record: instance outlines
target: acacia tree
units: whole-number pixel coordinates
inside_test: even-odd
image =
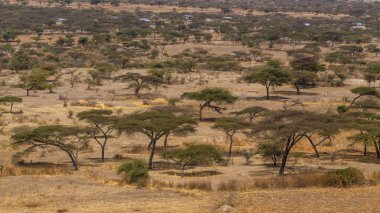
[[[251,126],[251,124],[247,122],[245,122],[238,118],[234,117],[228,118],[230,117],[226,117],[218,119],[212,127],[212,128],[217,129],[222,131],[228,136],[229,142],[229,150],[228,155],[231,159],[232,157],[232,152],[233,140],[233,136],[237,133],[244,131],[246,129]]]
[[[242,110],[241,111],[233,112],[233,114],[240,115],[248,115],[249,122],[252,123],[254,119],[262,114],[267,111],[268,111],[268,109],[263,107],[257,106],[253,106],[255,107],[249,107]]]
[[[360,98],[364,96],[369,96],[380,97],[380,95],[375,88],[369,87],[357,87],[353,89],[352,88],[351,92],[358,95],[351,101],[350,107],[351,106],[356,102],[354,101],[356,101]]]
[[[165,105],[155,106],[151,108],[154,110],[156,110],[162,113],[173,113],[177,115],[189,116],[194,117],[193,112],[191,108],[181,107],[175,105],[171,105]],[[172,132],[168,132],[164,137],[164,150],[166,150],[168,145],[168,140],[171,133]]]
[[[186,148],[176,149],[164,152],[161,155],[162,158],[172,160],[177,163],[181,166],[181,177],[185,176],[184,175],[184,171],[186,166],[193,166],[203,164],[208,164],[214,162],[218,162],[223,160],[222,151],[218,147],[214,145],[202,144],[185,144]]]
[[[281,110],[273,112],[262,121],[258,124],[253,127],[251,134],[258,135],[265,138],[273,138],[273,143],[274,143],[281,147],[282,157],[279,173],[280,176],[283,176],[288,157],[293,147],[301,141],[305,136],[314,132],[320,127],[314,124],[314,119],[310,116],[313,112],[304,111],[300,110]]]
[[[5,97],[0,97],[0,103],[9,103],[10,105],[10,113],[14,112],[12,111],[13,109],[13,105],[16,103],[20,103],[22,102],[22,98],[14,96],[3,96]]]
[[[341,118],[336,115],[331,113],[317,114],[312,113],[308,116],[310,117],[305,117],[305,122],[309,121],[309,122],[313,124],[314,128],[315,129],[305,134],[305,138],[308,140],[312,147],[315,153],[315,157],[318,158],[320,157],[319,150],[318,152],[318,147],[327,141],[331,142],[331,140],[332,136],[338,133],[343,128],[344,128],[342,125]]]
[[[298,95],[300,95],[300,87],[304,87],[309,86],[314,84],[317,77],[316,73],[315,73],[308,71],[300,71],[294,70],[290,72],[290,83],[296,88],[297,94]]]
[[[26,95],[29,96],[30,91],[33,90],[44,90],[46,86],[48,83],[47,79],[48,75],[46,71],[45,70],[35,69],[28,73],[20,76],[19,79],[21,83],[18,85],[17,86],[25,90],[26,90]]]
[[[85,142],[86,138],[85,130],[84,129],[72,126],[54,125],[43,125],[45,126],[34,127],[36,128],[27,127],[23,127],[16,129],[14,134],[11,137],[14,145],[25,145],[29,147],[22,152],[17,154],[17,157],[21,157],[23,154],[27,154],[33,151],[38,148],[44,149],[50,147],[54,147],[66,153],[69,157],[75,170],[78,170],[78,151],[80,148],[81,143]]]
[[[235,102],[238,98],[237,97],[232,95],[230,91],[222,88],[207,88],[196,92],[193,92],[185,93],[181,96],[192,100],[201,101],[200,105],[199,114],[199,120],[202,121],[202,113],[205,108],[209,108],[215,111],[215,112],[222,113],[222,109],[223,110],[227,109],[219,105],[226,104],[231,104]]]
[[[172,113],[168,113],[157,111],[148,111],[144,112],[138,112],[133,114],[127,115],[121,118],[116,125],[116,127],[119,131],[129,133],[127,134],[140,133],[147,136],[150,139],[148,147],[151,151],[148,164],[148,168],[153,169],[153,158],[155,153],[155,149],[157,141],[167,134],[169,133],[180,136],[184,136],[190,133],[194,133],[197,122],[192,118],[188,116],[182,115],[178,116]]]
[[[134,89],[134,95],[137,97],[139,97],[140,90],[145,89],[151,89],[151,86],[156,86],[162,83],[162,80],[159,78],[155,76],[149,75],[143,75],[139,73],[129,73],[118,77],[117,79],[120,80],[128,82],[130,82],[128,86],[128,89]]]
[[[112,116],[112,110],[107,110],[95,109],[93,110],[83,111],[77,114],[77,116],[79,120],[83,120],[89,123],[93,126],[89,132],[88,133],[90,136],[92,138],[98,143],[101,148],[101,158],[102,162],[104,162],[105,156],[105,151],[108,140],[112,137],[113,127],[116,121],[116,116]]]
[[[259,83],[265,86],[266,90],[266,98],[268,101],[270,97],[269,90],[271,86],[280,86],[287,82],[289,82],[290,78],[290,77],[288,73],[285,68],[281,66],[281,64],[276,61],[270,61],[272,62],[268,62],[265,66],[258,67],[254,69],[251,73],[243,77],[243,81],[244,80],[249,83]]]

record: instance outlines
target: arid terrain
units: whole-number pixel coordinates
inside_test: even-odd
[[[380,7],[379,3],[352,1],[346,4],[340,1],[328,3],[334,10],[316,0],[306,1],[275,1],[271,4],[259,1],[255,5],[241,1],[140,1],[68,1],[0,1],[0,212],[249,212],[377,212],[380,199],[380,160],[379,102],[380,56],[379,22],[375,9]]]

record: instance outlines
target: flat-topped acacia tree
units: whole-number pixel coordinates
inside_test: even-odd
[[[205,108],[209,108],[219,113],[220,113],[227,108],[225,108],[220,106],[220,105],[225,104],[231,104],[235,102],[238,98],[235,96],[228,90],[221,88],[207,88],[196,92],[183,93],[182,97],[187,98],[193,100],[200,101],[199,118],[200,121],[202,121],[202,113]]]
[[[218,119],[212,127],[212,128],[223,131],[228,136],[229,142],[229,150],[228,155],[231,159],[232,155],[233,137],[233,136],[238,133],[243,131],[251,126],[251,123],[243,121],[240,119],[236,117],[224,117],[219,119]]]
[[[117,77],[116,80],[120,80],[125,82],[129,82],[128,89],[132,89],[134,90],[134,94],[137,98],[140,94],[140,91],[143,89],[151,89],[151,86],[155,86],[160,84],[163,82],[162,79],[152,75],[145,75],[138,73],[127,73],[127,74]]]
[[[170,133],[179,136],[185,136],[190,133],[194,133],[196,130],[197,121],[191,117],[183,115],[176,115],[172,113],[163,112],[157,111],[148,111],[144,112],[139,112],[124,116],[118,122],[115,127],[121,132],[126,132],[127,134],[140,133],[147,136],[149,139],[149,143],[148,148],[150,148],[151,152],[148,163],[148,168],[151,169],[153,168],[153,158],[155,153],[156,143],[164,136]]]
[[[260,136],[267,140],[268,138],[272,138],[274,143],[280,147],[281,147],[282,157],[281,165],[279,171],[279,175],[283,176],[288,157],[290,153],[294,146],[300,142],[306,135],[315,134],[322,135],[325,133],[321,133],[325,127],[320,125],[319,126],[319,122],[315,123],[316,120],[325,120],[326,117],[320,118],[321,114],[314,112],[307,111],[301,110],[293,110],[289,109],[285,110],[274,111],[269,114],[262,121],[256,125],[252,127],[253,132],[252,130],[251,134],[261,133]],[[332,119],[331,123],[338,122],[337,119]],[[339,122],[343,123],[343,119]],[[341,119],[343,117],[338,117]]]
[[[112,111],[110,110],[95,109],[93,110],[83,111],[77,114],[77,116],[79,120],[83,120],[92,125],[91,131],[88,132],[91,138],[92,138],[98,143],[101,148],[101,158],[102,162],[104,162],[105,156],[105,151],[107,143],[109,139],[112,135],[114,125],[117,120],[117,116],[112,116]]]
[[[380,97],[380,93],[374,88],[372,87],[356,87],[351,90],[351,92],[357,95],[351,102],[350,106],[351,106],[360,98],[364,96],[371,96],[379,98]]]
[[[243,77],[243,81],[244,80],[249,83],[258,83],[264,85],[266,89],[266,99],[269,100],[270,96],[269,90],[271,86],[280,86],[290,81],[290,76],[287,70],[282,66],[280,62],[276,61],[269,61],[266,65],[258,67],[254,69],[247,75]]]
[[[250,123],[252,123],[254,119],[261,115],[265,112],[269,110],[268,109],[263,107],[258,106],[254,106],[252,107],[248,107],[242,110],[235,112],[233,112],[233,114],[238,115],[247,115]]]
[[[16,103],[20,103],[22,102],[22,98],[14,96],[3,96],[5,97],[0,97],[0,103],[6,103],[10,104],[10,111],[8,112],[12,113],[13,111],[13,105]]]
[[[28,147],[20,154],[27,154],[38,148],[44,149],[49,147],[53,147],[66,153],[69,157],[75,170],[78,170],[78,153],[81,143],[86,141],[86,129],[80,128],[76,126],[50,125],[42,125],[44,126],[34,127],[34,128],[25,126],[16,129],[14,134],[11,137],[13,144],[21,146],[23,145]]]

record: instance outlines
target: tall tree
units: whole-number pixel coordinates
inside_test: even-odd
[[[23,127],[16,129],[15,133],[11,137],[14,145],[24,145],[29,146],[22,153],[18,153],[20,158],[21,154],[27,154],[34,150],[38,148],[44,149],[49,147],[53,147],[66,153],[69,157],[75,170],[78,170],[78,152],[80,148],[81,143],[85,142],[86,138],[84,129],[72,126],[54,125],[43,125],[45,126],[33,127],[35,128],[27,127]]]
[[[113,127],[117,119],[116,116],[112,116],[112,111],[110,110],[95,109],[93,110],[83,111],[77,114],[77,116],[79,120],[83,120],[92,125],[92,129],[89,132],[90,137],[94,139],[99,145],[101,148],[101,158],[102,162],[104,162],[105,156],[105,151],[108,140],[112,137]]]
[[[195,132],[195,127],[197,123],[194,119],[188,116],[180,115],[178,116],[172,113],[166,113],[158,111],[147,111],[145,112],[139,112],[122,117],[116,125],[116,128],[120,130],[121,132],[125,132],[130,134],[135,133],[140,133],[147,136],[150,139],[148,147],[150,148],[151,152],[148,163],[148,168],[153,169],[153,158],[155,153],[156,145],[157,141],[164,136],[169,133],[180,136],[184,136],[190,133]]]
[[[233,139],[234,135],[240,132],[242,132],[251,126],[251,123],[245,122],[238,118],[234,117],[225,117],[217,120],[216,121],[212,128],[217,129],[222,131],[228,136],[229,144],[229,150],[228,155],[231,159],[232,157],[232,153]]]

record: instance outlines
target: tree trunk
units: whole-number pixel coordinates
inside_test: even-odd
[[[300,95],[300,89],[298,85],[295,85],[295,87],[297,91],[297,95]]]
[[[166,152],[167,147],[169,134],[166,134],[164,140],[164,149]]]
[[[182,167],[181,174],[181,178],[185,177],[184,176],[184,172],[186,164],[185,163]]]
[[[12,113],[13,109],[13,107],[14,103],[11,103],[10,108],[10,113]]]
[[[29,95],[30,90],[28,89],[26,89],[27,95],[28,97]]]
[[[78,170],[79,168],[77,160],[73,154],[74,153],[72,153],[69,151],[64,150],[69,156],[72,162],[73,168],[74,166],[74,170]]]
[[[318,158],[320,157],[319,150],[318,152],[317,145],[314,144],[311,138],[311,137],[306,135],[305,137],[307,138],[313,148],[313,149],[315,153],[315,157]]]
[[[266,86],[266,99],[269,100],[270,98],[269,92],[270,86]]]
[[[232,151],[233,139],[233,135],[228,135],[230,142],[229,151],[228,155],[231,159],[232,155]]]
[[[364,144],[364,148],[363,153],[364,156],[367,156],[367,144]]]
[[[105,158],[105,146],[103,146],[105,145],[101,146],[101,161],[104,162]]]
[[[199,121],[202,121],[202,113],[204,106],[200,104],[199,117]]]
[[[290,151],[291,150],[285,150],[285,152],[284,152],[280,168],[279,172],[279,176],[283,176],[287,160],[288,155]]]
[[[152,169],[153,167],[153,160],[155,149],[156,141],[152,140],[151,143],[152,144],[151,149],[151,153],[149,159],[148,165],[148,169]]]
[[[374,144],[376,152],[376,158],[379,159],[380,159],[380,151],[379,144],[375,141],[374,140]]]

